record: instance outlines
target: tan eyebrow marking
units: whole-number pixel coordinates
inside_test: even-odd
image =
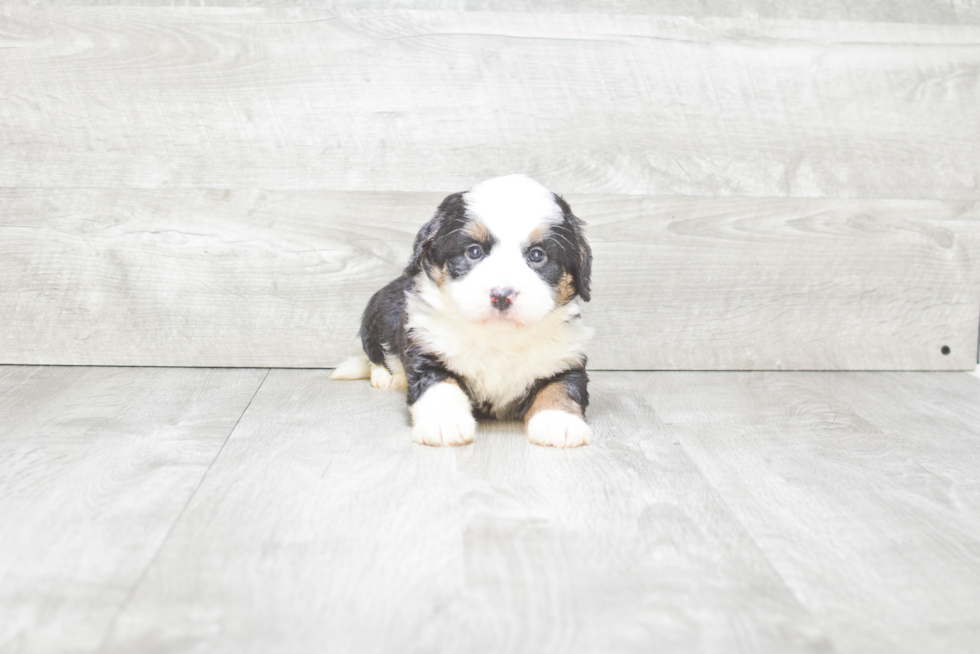
[[[551,225],[540,225],[529,233],[527,241],[529,243],[533,243],[541,241],[550,231]]]
[[[463,231],[477,241],[482,243],[490,239],[490,232],[486,225],[481,221],[477,220],[468,221],[463,228]]]

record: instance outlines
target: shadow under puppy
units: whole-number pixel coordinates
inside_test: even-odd
[[[523,174],[486,180],[466,192],[449,195],[416,236],[411,261],[401,276],[373,295],[363,315],[360,335],[366,355],[345,362],[331,376],[336,379],[369,379],[376,388],[406,388],[415,442],[435,446],[453,446],[473,442],[476,429],[474,414],[503,419],[524,419],[529,442],[562,448],[589,444],[593,433],[583,418],[588,402],[585,343],[592,331],[583,325],[577,299],[590,300],[591,250],[582,233],[582,224],[565,201]]]

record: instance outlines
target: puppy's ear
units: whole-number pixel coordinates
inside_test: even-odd
[[[578,266],[578,270],[572,272],[576,282],[579,294],[587,303],[591,298],[591,283],[592,251],[581,230],[583,223],[579,221],[576,231],[578,235],[579,249]]]
[[[580,297],[587,302],[591,300],[591,283],[592,251],[584,235],[584,229],[585,223],[575,216],[572,212],[569,205],[560,197],[555,195],[556,202],[562,210],[564,219],[571,231],[574,237],[571,241],[577,251],[569,253],[570,270],[576,285],[576,289]]]
[[[465,212],[465,204],[461,193],[455,193],[446,197],[439,206],[434,215],[419,231],[415,238],[412,255],[409,264],[403,273],[411,277],[421,271],[425,257],[439,230],[451,219],[457,215]]]

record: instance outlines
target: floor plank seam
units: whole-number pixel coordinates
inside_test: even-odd
[[[725,509],[733,521],[740,526],[746,535],[750,538],[758,553],[770,568],[772,572],[781,582],[786,591],[797,603],[800,608],[819,626],[831,648],[831,652],[840,652],[839,646],[832,637],[832,630],[811,609],[801,598],[772,560],[768,553],[759,542],[754,534],[731,507],[724,495],[719,490],[690,453],[682,440],[678,438],[677,442],[684,454],[701,477],[717,500]]]
[[[213,458],[171,524],[154,553],[147,563],[140,575],[133,584],[108,625],[101,643],[94,651],[97,654],[104,652],[115,629],[119,618],[127,608],[139,588],[144,582],[149,571],[153,566],[198,492],[227,445],[260,390],[271,372],[272,368],[268,369],[234,425],[231,429]]]

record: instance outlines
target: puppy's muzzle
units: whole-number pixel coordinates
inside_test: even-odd
[[[491,303],[493,307],[502,312],[503,312],[510,308],[517,294],[513,288],[493,288],[490,292]]]

